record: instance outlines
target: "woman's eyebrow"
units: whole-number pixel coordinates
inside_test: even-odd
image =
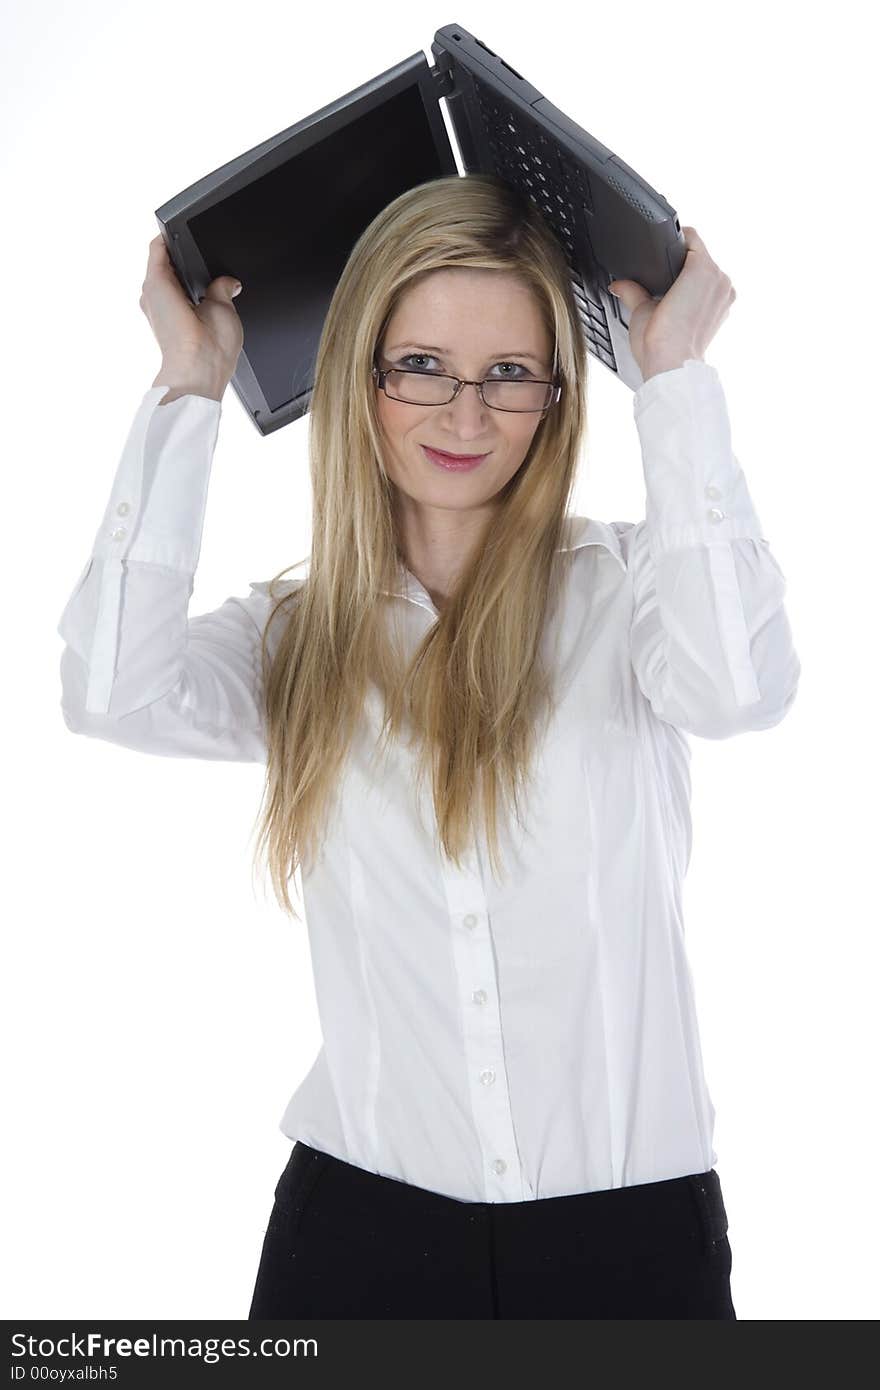
[[[423,344],[417,344],[413,342],[404,342],[385,349],[389,355],[399,352],[405,348],[409,348],[432,353],[442,357],[448,356],[448,350],[440,347]],[[523,357],[528,358],[542,366],[544,361],[539,357],[531,353],[519,350],[510,350],[491,354],[489,360],[503,360],[509,357]]]

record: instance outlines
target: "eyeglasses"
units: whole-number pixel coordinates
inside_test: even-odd
[[[382,369],[374,364],[372,373],[377,385],[390,399],[421,405],[450,404],[467,384],[475,385],[485,406],[503,411],[541,413],[559,401],[562,388],[559,383],[534,380],[507,380],[488,378],[481,381],[470,381],[443,374],[405,369]]]

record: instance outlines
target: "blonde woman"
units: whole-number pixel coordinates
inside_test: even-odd
[[[158,754],[266,763],[260,839],[280,907],[297,918],[287,887],[299,868],[324,1042],[280,1122],[293,1147],[273,1196],[249,1317],[733,1318],[730,1250],[681,914],[681,893],[691,842],[688,735],[718,739],[776,726],[794,700],[800,671],[784,606],[785,578],[768,545],[732,447],[723,388],[703,356],[735,294],[692,227],[684,269],[659,302],[630,281],[618,284],[644,383],[633,397],[646,481],[646,519],[609,523],[568,513],[585,426],[586,355],[565,257],[536,210],[496,178],[451,176],[406,191],[374,218],[353,249],[329,307],[318,351],[309,438],[314,525],[309,559],[212,612],[188,617],[221,400],[244,341],[229,276],[215,279],[198,307],[182,292],[160,237],[152,243],[141,303],[162,350],[162,368],[136,415],[92,554],[59,622],[64,719],[72,731]]]

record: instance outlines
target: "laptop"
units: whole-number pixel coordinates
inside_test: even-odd
[[[459,24],[439,28],[431,45],[432,63],[422,50],[193,183],[154,211],[173,265],[193,303],[200,303],[209,283],[220,274],[236,275],[245,287],[235,305],[244,329],[243,347],[231,385],[257,430],[265,436],[308,412],[319,340],[330,300],[354,243],[377,214],[405,190],[435,178],[479,172],[496,174],[533,201],[565,252],[588,352],[634,391],[644,381],[629,347],[626,308],[604,288],[617,277],[635,280],[657,298],[671,288],[688,252],[675,210],[642,177],[555,106],[512,65]]]

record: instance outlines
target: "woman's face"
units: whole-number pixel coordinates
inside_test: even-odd
[[[443,373],[471,380],[531,376],[550,381],[552,345],[533,294],[512,275],[490,270],[456,267],[434,271],[403,296],[377,349],[378,366]],[[518,471],[543,417],[540,413],[500,411],[483,405],[475,386],[464,386],[454,401],[444,405],[422,405],[393,400],[377,388],[377,412],[385,446],[385,466],[407,511],[485,509]],[[482,463],[469,471],[447,471],[429,460],[422,445],[453,454],[487,454]],[[504,365],[513,362],[525,370]]]

